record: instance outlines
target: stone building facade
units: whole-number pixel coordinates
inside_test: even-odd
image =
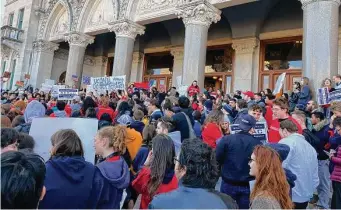
[[[341,72],[341,57],[339,36],[340,0],[186,0],[6,0],[5,9],[1,31],[1,72],[11,72],[11,77],[3,83],[3,88],[15,89],[15,81],[21,81],[39,88],[46,79],[52,79],[70,85],[75,85],[72,76],[76,75],[79,79],[76,85],[81,85],[81,76],[126,75],[129,81],[148,81],[158,86],[176,86],[176,77],[182,76],[182,84],[189,84],[196,79],[201,87],[223,89],[228,92],[235,90],[250,90],[255,91],[267,88],[273,88],[277,78],[281,73],[286,72],[285,90],[289,90],[294,82],[299,80],[302,75],[310,78],[314,89],[318,88],[324,78],[332,76]],[[24,75],[30,75],[29,79]]]

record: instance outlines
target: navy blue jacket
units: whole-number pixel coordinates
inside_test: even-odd
[[[297,104],[301,104],[305,106],[307,105],[308,101],[312,99],[311,93],[310,89],[308,85],[305,85],[301,90],[300,95],[299,93],[299,98]]]
[[[92,192],[95,186],[93,182],[95,171],[95,166],[88,162],[87,163],[83,157],[78,156],[74,157],[54,157],[46,162],[46,175],[44,184],[46,188],[46,194],[39,205],[39,209],[87,209],[96,208],[96,200],[98,200],[97,195]]]
[[[94,183],[95,181],[96,187],[92,193],[99,195],[97,196],[98,200],[96,201],[97,205],[96,208],[101,209],[120,209],[120,203],[122,199],[123,191],[125,189],[129,186],[130,178],[130,174],[129,169],[123,157],[118,156],[114,156],[114,157],[107,159],[100,163],[96,167]]]
[[[159,110],[155,110],[151,115],[150,118],[149,123],[154,122],[163,117],[163,115],[162,111],[158,109]]]
[[[130,126],[130,127],[134,129],[142,135],[143,130],[145,126],[145,124],[143,122],[139,121],[133,121]]]
[[[315,136],[319,139],[322,146],[325,146],[329,141],[330,135],[328,131],[329,131],[329,124],[328,120],[324,120],[313,126],[313,130],[312,131]]]
[[[190,130],[186,116],[185,116],[186,114],[182,112],[178,112],[172,116],[172,120],[173,120],[175,124],[175,128],[174,130],[180,131],[181,135],[181,142],[185,139],[189,138],[190,133],[189,132]]]
[[[138,172],[143,166],[148,156],[149,152],[148,146],[146,145],[142,145],[139,150],[134,160],[133,161],[133,166],[134,172]]]
[[[244,108],[240,110],[237,114],[234,120],[233,124],[239,124],[241,120],[241,118],[243,115],[247,115],[248,113],[248,109],[246,108]]]
[[[260,140],[257,139],[247,132],[241,132],[223,137],[219,142],[216,149],[216,154],[217,160],[219,164],[222,168],[222,179],[227,183],[235,185],[244,186],[248,186],[250,181],[254,179],[249,175],[250,168],[248,163],[252,153],[255,146],[261,144]]]

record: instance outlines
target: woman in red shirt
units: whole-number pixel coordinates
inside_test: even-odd
[[[222,111],[220,110],[214,110],[210,112],[205,121],[202,130],[202,135],[203,141],[207,144],[212,148],[216,148],[216,141],[223,137],[223,133],[221,127],[224,121],[224,115]]]
[[[152,151],[150,151],[143,168],[140,171],[136,179],[132,183],[133,188],[137,191],[138,194],[142,194],[140,209],[147,209],[149,204],[155,195],[168,192],[178,188],[178,181],[175,175],[174,168],[175,147],[171,138],[164,134],[160,134],[152,139]]]
[[[197,81],[195,81],[197,80],[193,81],[192,85],[189,87],[187,91],[189,96],[199,95],[198,94],[200,93],[200,89],[198,85],[197,86]]]
[[[101,100],[101,104],[98,109],[97,114],[97,118],[100,119],[100,118],[102,115],[102,114],[106,113],[110,115],[111,119],[113,120],[115,116],[114,110],[113,109],[109,107],[109,99],[107,97],[103,97]]]

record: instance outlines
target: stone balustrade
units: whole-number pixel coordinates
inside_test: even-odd
[[[23,42],[23,36],[24,30],[21,30],[17,28],[7,25],[1,27],[1,39],[8,39],[13,41],[22,42]]]

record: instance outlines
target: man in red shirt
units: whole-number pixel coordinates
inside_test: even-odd
[[[289,115],[289,106],[288,101],[284,98],[278,98],[273,101],[273,106],[272,108],[274,120],[271,121],[271,125],[270,123],[269,126],[268,141],[271,143],[277,143],[280,141],[281,137],[279,133],[280,123],[282,121],[288,119],[294,122],[295,124],[298,128],[298,133],[302,135],[302,129],[298,122]]]

